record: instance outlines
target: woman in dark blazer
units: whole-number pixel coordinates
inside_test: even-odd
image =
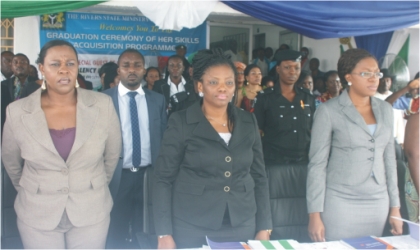
[[[153,194],[154,216],[156,232],[158,236],[158,248],[196,248],[206,244],[205,235],[215,241],[245,241],[252,238],[268,240],[270,231],[272,227],[268,187],[258,127],[255,117],[251,114],[235,107],[232,100],[235,90],[235,69],[231,62],[218,51],[213,52],[205,50],[198,52],[193,61],[194,73],[193,77],[198,83],[199,95],[203,97],[201,101],[182,111],[176,112],[171,116],[162,141],[162,146],[155,167],[155,178]]]
[[[341,82],[349,86],[340,96],[332,99],[320,105],[315,114],[310,149],[307,182],[307,203],[310,220],[308,229],[310,237],[314,241],[337,240],[372,235],[381,237],[388,215],[392,228],[391,232],[395,235],[402,234],[402,222],[395,219],[390,216],[401,217],[399,210],[400,204],[397,183],[397,175],[393,131],[393,113],[392,108],[388,103],[373,97],[379,84],[379,80],[382,76],[375,58],[365,50],[359,49],[351,49],[343,53],[338,62],[338,72]]]

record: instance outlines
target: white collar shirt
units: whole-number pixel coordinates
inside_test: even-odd
[[[123,168],[129,168],[133,167],[132,160],[132,132],[131,125],[130,102],[130,98],[128,95],[129,92],[134,92],[126,88],[121,82],[118,85],[118,99],[120,118],[123,142],[124,157],[123,158]],[[151,164],[150,130],[149,123],[148,106],[143,88],[140,85],[139,88],[134,91],[138,93],[135,97],[137,108],[139,123],[141,146],[141,161],[140,166],[143,167],[147,166]]]
[[[170,97],[175,94],[180,92],[184,92],[185,91],[185,87],[184,86],[186,83],[185,79],[182,76],[181,78],[181,82],[177,85],[172,82],[169,76],[168,79],[168,84],[170,87]]]

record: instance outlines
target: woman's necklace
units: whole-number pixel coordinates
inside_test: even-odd
[[[221,123],[215,119],[206,115],[205,116],[206,118],[215,122],[223,126],[224,127],[226,127],[226,123]]]
[[[205,117],[209,120],[211,120],[223,126],[224,127],[226,127],[226,123],[222,123],[216,120],[215,118],[208,116],[204,110],[203,108],[203,113]]]
[[[202,108],[203,113],[205,117],[209,120],[211,120],[219,124],[219,125],[223,125],[221,126],[225,127],[227,126],[227,123],[224,123],[220,122],[214,118],[207,115],[204,108]]]

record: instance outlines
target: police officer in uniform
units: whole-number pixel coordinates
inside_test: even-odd
[[[197,101],[201,99],[198,94],[197,85],[197,81],[192,80],[193,76],[193,69],[192,64],[189,68],[189,81],[188,79],[185,85],[185,90],[186,91],[177,93],[171,96],[169,102],[171,109],[170,113],[186,109]],[[194,61],[194,55],[192,58],[193,63]]]
[[[260,131],[263,135],[262,139],[264,156],[266,164],[304,162],[308,160],[308,153],[310,142],[310,136],[313,117],[315,110],[315,99],[307,89],[295,86],[301,71],[300,61],[302,56],[300,52],[292,50],[285,50],[276,54],[275,60],[277,61],[276,68],[277,76],[277,80],[272,91],[265,91],[257,96],[254,113],[257,119]]]

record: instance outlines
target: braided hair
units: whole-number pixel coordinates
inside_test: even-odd
[[[235,67],[229,57],[231,56],[224,55],[222,49],[217,49],[209,50],[201,50],[197,52],[192,61],[193,73],[193,80],[197,82],[203,82],[202,78],[206,71],[210,68],[216,66],[220,66],[224,65],[230,67],[234,73],[235,79],[235,90],[237,87],[237,81],[236,83],[237,72]],[[236,103],[236,94],[232,100],[232,101],[228,103],[227,111],[228,119],[228,127],[230,132],[232,132],[235,120],[234,109],[234,103]]]
[[[367,51],[363,49],[359,49],[355,48],[357,49],[350,49],[344,52],[341,56],[338,61],[337,66],[338,75],[343,86],[348,86],[348,83],[346,79],[345,80],[345,75],[350,74],[354,69],[357,64],[362,60],[366,58],[372,58],[376,60],[376,58],[371,54]]]

